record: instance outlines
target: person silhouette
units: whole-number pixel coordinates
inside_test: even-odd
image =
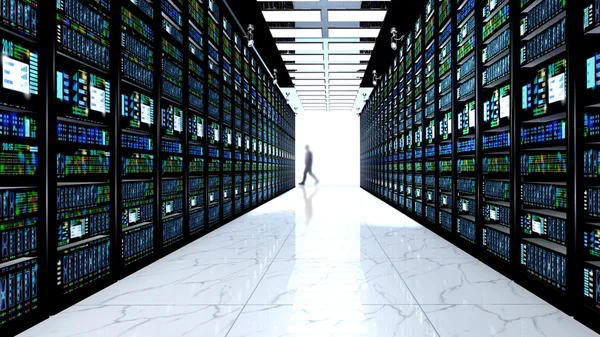
[[[312,173],[312,169],[313,157],[312,153],[310,150],[309,145],[304,146],[306,150],[305,163],[305,168],[302,182],[298,184],[300,185],[304,185],[306,180],[307,174],[309,174],[315,179],[315,183],[318,185],[319,181],[316,176]]]

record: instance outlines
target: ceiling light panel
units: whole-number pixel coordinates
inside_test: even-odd
[[[367,29],[361,28],[329,28],[328,32],[330,38],[376,38],[379,36],[380,28],[371,28]]]
[[[387,11],[385,10],[328,10],[328,16],[329,22],[383,22]],[[280,21],[287,21],[285,20],[277,20]],[[288,20],[291,21],[296,21],[294,20]]]
[[[338,72],[340,73],[332,72],[330,73],[329,74],[329,78],[332,79],[353,79],[362,78],[364,74],[364,73],[355,72],[353,73],[346,73]]]
[[[322,38],[322,28],[308,28],[304,29],[292,28],[270,28],[271,33],[274,38]]]
[[[321,22],[321,10],[267,10],[262,12],[265,18],[265,22]]]
[[[321,43],[277,43],[277,48],[281,51],[323,51],[323,44]]]
[[[358,43],[329,43],[329,50],[332,51],[352,51],[369,50],[373,50],[375,43],[356,42]]]
[[[324,85],[322,86],[316,86],[318,85],[312,86],[300,86],[296,85],[295,88],[297,91],[308,90],[321,90],[325,91],[325,89],[326,89]]]
[[[299,96],[301,100],[310,99],[325,99],[325,95],[324,94],[322,95],[309,95]]]
[[[368,54],[331,54],[328,58],[330,62],[346,63],[351,62],[355,62],[368,61],[372,55]]]
[[[299,72],[291,72],[293,73],[289,73],[289,76],[296,79],[325,79],[325,73],[317,73]]]
[[[324,65],[320,64],[286,64],[286,68],[290,71],[300,71],[313,72],[317,72],[324,71]]]
[[[331,80],[329,80],[329,84],[332,85],[351,85],[358,86],[361,84],[362,80],[358,79],[355,80],[351,79],[336,79],[338,80],[333,79]]]
[[[366,70],[367,66],[367,64],[331,64],[329,67],[329,71],[332,72],[350,72],[361,71]]]
[[[281,59],[282,58],[284,62],[323,62],[323,55],[306,55],[291,54],[287,55],[281,55]]]
[[[314,96],[325,97],[325,91],[297,91],[298,96],[301,98],[309,96]]]
[[[356,86],[341,86],[337,85],[335,86],[329,86],[330,93],[333,92],[345,92],[346,94],[358,92],[358,87]]]
[[[323,79],[306,80],[304,79],[292,79],[292,82],[296,85],[302,86],[321,85],[325,85],[325,80]]]
[[[356,97],[358,90],[350,91],[331,91],[331,89],[330,88],[329,94],[331,97],[336,96],[349,96]]]

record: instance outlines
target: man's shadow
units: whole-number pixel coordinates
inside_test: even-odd
[[[307,196],[306,187],[302,186],[303,195],[305,204],[305,214],[306,224],[308,225],[310,222],[313,216],[313,212],[312,199],[314,198],[318,191],[318,187],[315,187],[314,191],[312,192],[310,196]]]

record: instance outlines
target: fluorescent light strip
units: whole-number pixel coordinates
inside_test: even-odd
[[[355,100],[356,96],[330,96],[330,100],[342,101],[355,102]]]
[[[371,54],[332,54],[330,55],[329,56],[329,61],[332,62],[344,63],[353,62],[367,61],[371,58]]]
[[[329,28],[328,32],[330,38],[376,38],[379,36],[380,28],[368,28],[370,29],[362,28]]]
[[[289,73],[289,76],[296,79],[325,79],[325,73],[313,73],[295,72],[291,72],[293,73]]]
[[[383,22],[385,18],[387,11],[385,10],[328,10],[328,21],[331,22]],[[285,20],[278,20],[281,21],[287,21]],[[288,21],[294,21],[293,19]]]
[[[329,80],[329,84],[334,85],[353,85],[358,86],[361,84],[362,80],[359,79],[355,80],[343,79],[345,80],[335,80],[331,79],[333,80]]]
[[[290,62],[324,62],[324,58],[323,55],[313,54],[283,54],[282,57],[283,61]]]
[[[346,72],[363,71],[367,68],[367,64],[332,64],[330,65],[329,66],[329,72]]]
[[[352,51],[369,50],[373,50],[375,43],[366,43],[362,42],[364,43],[329,43],[329,50],[332,51]]]
[[[326,94],[325,91],[297,91],[297,95],[301,98],[304,96],[316,96],[325,97]]]
[[[351,95],[355,97],[358,93],[358,90],[350,91],[331,91],[331,89],[329,89],[329,96],[349,96]]]
[[[325,99],[326,96],[324,95],[305,95],[303,96],[299,96],[300,100],[307,99]]]
[[[271,28],[270,30],[273,38],[321,38],[323,37],[321,28]]]
[[[330,93],[333,91],[340,91],[353,92],[357,92],[359,88],[356,86],[348,86],[330,85],[329,87]]]
[[[321,10],[266,10],[262,11],[266,22],[321,22]]]
[[[296,85],[294,88],[298,91],[307,90],[322,90],[324,93],[326,89],[326,88],[323,84],[323,86],[314,85],[316,86],[300,86]]]
[[[292,79],[292,82],[296,85],[304,86],[309,85],[325,85],[325,80],[323,79],[315,79],[311,80],[303,79]]]
[[[285,51],[323,51],[323,43],[277,43],[276,45],[279,51]]]
[[[362,78],[364,74],[364,73],[357,72],[353,73],[337,73],[333,72],[332,74],[330,71],[329,76],[329,78],[332,79],[353,79]]]
[[[286,64],[286,68],[290,71],[324,71],[324,65],[320,64]]]

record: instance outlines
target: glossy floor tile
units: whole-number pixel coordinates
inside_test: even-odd
[[[250,212],[92,296],[25,332],[20,336],[80,336],[161,337],[180,336],[257,337],[311,337],[350,336],[373,337],[479,337],[488,336],[511,337],[590,337],[596,334],[455,246],[359,188],[353,187],[307,187],[296,189]]]

